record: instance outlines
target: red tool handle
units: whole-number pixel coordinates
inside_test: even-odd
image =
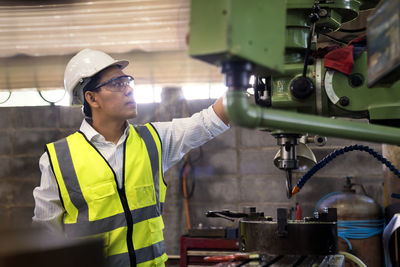
[[[232,254],[234,255],[216,256],[212,256],[206,257],[205,256],[204,261],[209,262],[221,262],[236,261],[240,261],[249,259],[249,255],[247,254]]]

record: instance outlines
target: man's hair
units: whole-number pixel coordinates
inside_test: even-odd
[[[92,113],[91,108],[85,97],[85,92],[88,91],[98,91],[98,89],[94,90],[98,84],[99,81],[101,76],[102,71],[101,71],[90,78],[90,82],[83,88],[83,94],[84,98],[83,111],[86,117],[92,117]]]

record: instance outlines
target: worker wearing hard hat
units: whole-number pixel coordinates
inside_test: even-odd
[[[34,189],[35,207],[33,222],[43,223],[52,228],[62,229],[68,237],[102,236],[105,241],[105,252],[109,266],[163,266],[167,258],[164,245],[162,211],[166,193],[166,185],[163,178],[163,173],[180,159],[191,149],[199,146],[228,129],[229,121],[224,111],[221,99],[217,100],[214,105],[188,118],[174,120],[170,122],[149,123],[142,126],[133,126],[126,121],[137,116],[136,104],[133,95],[133,78],[122,71],[129,63],[124,60],[115,60],[104,52],[88,49],[84,49],[72,58],[67,65],[64,76],[65,87],[71,94],[73,104],[83,104],[85,116],[79,131],[54,143],[47,144],[46,151],[39,160],[42,173],[40,186]]]

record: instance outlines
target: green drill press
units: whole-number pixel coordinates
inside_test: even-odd
[[[400,90],[399,76],[400,54],[400,24],[399,20],[400,6],[399,1],[393,0],[382,1],[368,19],[367,31],[369,53],[365,52],[355,59],[353,69],[350,75],[331,69],[326,69],[322,58],[313,59],[310,55],[316,50],[319,35],[336,31],[345,23],[357,18],[360,11],[375,8],[380,0],[254,0],[250,1],[238,0],[191,0],[191,11],[189,53],[193,57],[220,66],[228,89],[224,103],[225,107],[232,122],[242,127],[267,129],[272,132],[281,148],[276,165],[287,172],[288,197],[291,189],[291,172],[299,167],[299,162],[296,156],[296,148],[302,135],[311,134],[400,145]],[[248,98],[249,79],[251,75],[255,76],[254,88],[256,98],[253,102]],[[336,117],[359,118],[368,119],[369,123],[338,119]]]

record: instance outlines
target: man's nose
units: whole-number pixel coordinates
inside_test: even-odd
[[[133,94],[133,87],[132,87],[129,85],[127,85],[125,89],[125,95],[128,95],[126,96],[131,95]]]

